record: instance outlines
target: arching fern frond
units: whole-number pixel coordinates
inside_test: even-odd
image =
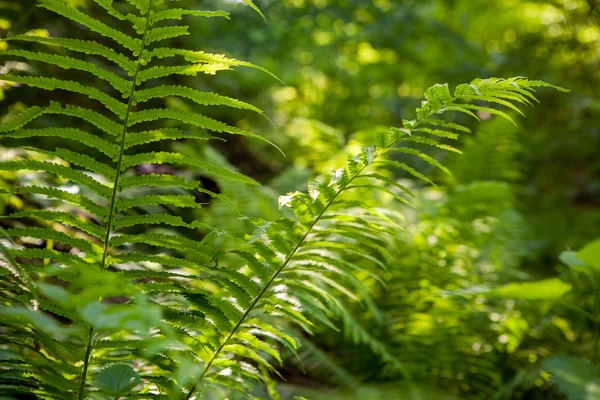
[[[333,171],[328,181],[310,183],[308,193],[296,192],[280,197],[280,206],[290,207],[296,218],[262,224],[248,242],[248,246],[258,254],[257,258],[245,256],[249,269],[259,274],[261,290],[244,309],[243,314],[235,319],[236,324],[215,340],[216,348],[206,363],[202,375],[188,393],[190,399],[203,381],[217,383],[221,370],[218,361],[234,357],[249,358],[259,363],[251,354],[237,352],[232,346],[250,344],[242,340],[246,321],[264,315],[283,314],[309,332],[311,319],[331,326],[331,305],[337,304],[337,295],[345,295],[357,300],[353,292],[347,289],[348,285],[356,284],[352,269],[344,261],[348,255],[385,267],[386,251],[380,232],[397,225],[395,221],[371,206],[366,201],[345,199],[345,195],[353,189],[381,190],[387,193],[398,188],[397,182],[378,171],[382,168],[405,171],[416,178],[432,184],[430,179],[406,163],[391,158],[397,153],[415,156],[445,172],[449,172],[444,166],[427,154],[405,146],[412,142],[438,147],[441,143],[426,136],[431,135],[453,139],[457,137],[457,131],[467,131],[461,125],[434,119],[435,130],[423,127],[431,117],[450,111],[456,111],[474,115],[471,110],[485,110],[480,105],[463,102],[472,98],[464,92],[464,86],[459,86],[452,95],[447,85],[436,85],[426,92],[426,100],[418,110],[416,120],[403,121],[403,126],[379,133],[371,145],[363,147],[359,154],[349,158],[345,168]],[[480,85],[480,93],[495,99],[494,91],[505,93],[505,80],[491,80],[492,85]],[[510,81],[530,91],[536,86],[523,78]],[[374,180],[374,184],[356,184],[358,180]],[[495,109],[493,114],[509,118],[504,112]],[[402,141],[403,138],[421,138],[425,140]],[[526,95],[518,94],[518,98],[524,103]]]

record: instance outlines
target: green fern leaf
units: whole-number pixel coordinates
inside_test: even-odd
[[[99,137],[78,129],[72,128],[44,128],[42,129],[25,129],[3,135],[7,137],[18,138],[28,138],[46,136],[53,136],[76,141],[97,149],[104,154],[113,159],[118,153],[118,146]]]
[[[441,170],[450,176],[452,175],[449,169],[436,160],[430,156],[419,151],[411,148],[401,147],[394,147],[391,151],[414,155],[420,158],[429,164]]]
[[[167,85],[162,85],[154,88],[135,91],[135,98],[138,103],[144,102],[154,98],[161,98],[171,96],[177,96],[189,99],[198,104],[203,105],[222,105],[240,109],[246,109],[254,111],[260,114],[263,114],[262,110],[247,103],[211,92],[203,92],[183,86]]]
[[[222,11],[207,11],[197,10],[175,9],[169,9],[156,12],[151,12],[150,19],[152,24],[163,20],[170,19],[181,20],[183,16],[213,17],[223,17],[230,20],[228,12]]]
[[[186,195],[146,195],[146,196],[131,198],[124,198],[118,199],[115,206],[118,211],[124,211],[135,207],[146,206],[171,205],[180,208],[201,208],[202,204],[196,202],[195,197]]]
[[[117,137],[121,135],[122,127],[121,125],[113,121],[109,118],[97,112],[84,108],[68,105],[63,108],[58,102],[51,101],[49,107],[44,108],[43,111],[45,113],[66,115],[76,117],[81,119],[109,134]]]
[[[227,57],[221,54],[214,54],[201,51],[194,51],[182,49],[168,48],[156,48],[148,51],[145,57],[148,61],[154,58],[164,58],[177,56],[182,56],[186,60],[193,63],[207,63],[225,67],[242,66],[259,70],[269,75],[282,83],[280,79],[268,70],[264,68],[245,61],[242,61]]]
[[[163,174],[152,174],[133,176],[124,176],[119,181],[119,186],[121,191],[130,188],[135,188],[144,186],[165,187],[173,187],[185,189],[197,189],[201,182],[189,180],[185,177]]]
[[[39,210],[30,210],[28,211],[22,211],[10,214],[8,216],[0,218],[32,218],[61,223],[75,227],[89,234],[98,238],[102,238],[105,230],[103,227],[93,224],[85,219],[66,212]]]
[[[132,235],[122,234],[112,237],[108,243],[112,246],[120,246],[126,244],[144,243],[155,247],[164,248],[181,251],[189,251],[210,259],[214,258],[215,251],[203,242],[196,241],[191,239],[187,239],[180,236],[167,234],[155,233],[147,233],[142,235]]]
[[[82,185],[88,187],[99,195],[106,198],[110,197],[112,190],[108,187],[89,176],[83,173],[62,165],[50,162],[30,160],[20,160],[18,161],[11,161],[0,163],[0,170],[9,171],[19,171],[23,170],[40,171],[46,171],[51,172],[61,177]]]
[[[430,118],[425,119],[423,123],[440,127],[453,129],[467,133],[471,133],[471,130],[469,128],[462,125],[442,120]]]
[[[40,107],[34,106],[30,107],[7,120],[3,120],[0,126],[0,133],[10,132],[18,129],[22,127],[39,116],[43,114],[44,110]]]
[[[423,132],[432,135],[436,136],[450,139],[454,140],[458,139],[459,135],[459,134],[447,130],[437,129],[433,129],[422,127],[420,127],[416,129],[415,128],[414,132]]]
[[[101,254],[101,248],[95,244],[85,239],[72,237],[68,234],[45,228],[12,228],[4,231],[6,234],[13,237],[29,237],[47,240],[53,240],[82,250],[89,254],[93,255]]]
[[[194,221],[190,223],[185,223],[180,216],[175,216],[168,214],[147,214],[149,215],[131,216],[127,216],[119,217],[113,220],[113,228],[118,229],[124,227],[128,227],[146,224],[150,225],[161,224],[179,227],[184,227],[192,229],[205,228],[214,229],[199,221]]]
[[[116,170],[110,166],[100,162],[93,158],[84,154],[82,154],[66,149],[58,148],[53,152],[48,153],[59,157],[73,165],[83,168],[93,173],[103,175],[108,180],[114,181],[116,174]]]
[[[0,55],[11,55],[26,58],[27,60],[40,61],[58,66],[65,69],[75,69],[91,73],[95,76],[106,81],[115,89],[122,93],[128,92],[131,86],[130,82],[109,71],[99,67],[90,62],[78,60],[78,59],[66,56],[20,50],[6,50],[0,51]]]
[[[259,185],[256,181],[243,175],[215,165],[210,163],[177,153],[159,152],[154,152],[150,153],[142,153],[129,156],[124,156],[121,168],[123,171],[130,167],[146,163],[157,164],[169,163],[174,164],[180,164],[193,166],[221,177],[252,185]]]
[[[241,0],[250,7],[262,17],[264,21],[266,21],[266,17],[264,15],[260,10],[252,1],[253,0]]]
[[[129,36],[95,19],[59,0],[40,0],[38,7],[39,6],[45,8],[71,20],[87,27],[91,30],[103,36],[110,38],[124,47],[132,51],[136,56],[139,52],[142,44],[141,40],[132,38]]]
[[[365,179],[374,179],[388,185],[396,187],[406,193],[411,197],[415,197],[415,194],[411,191],[405,186],[381,174],[377,173],[373,173],[369,174],[363,174],[355,178],[356,180]]]
[[[137,263],[153,263],[165,266],[180,268],[187,268],[196,271],[208,271],[210,270],[197,263],[184,259],[162,255],[154,255],[131,252],[127,252],[109,257],[109,264],[116,265],[128,263],[132,262]],[[149,271],[153,273],[157,271]]]
[[[417,171],[413,168],[404,163],[388,160],[384,160],[380,161],[376,161],[376,164],[380,165],[386,168],[399,168],[407,172],[411,175],[433,186],[436,186],[431,180],[421,173]]]
[[[63,47],[72,51],[88,54],[100,56],[116,64],[133,76],[135,69],[135,62],[124,55],[117,52],[112,49],[92,41],[67,38],[45,37],[29,35],[16,35],[0,39],[0,41],[33,41],[46,44]]]
[[[8,190],[0,191],[0,193],[19,194],[35,194],[44,195],[50,198],[59,199],[80,207],[97,217],[104,220],[108,217],[109,212],[108,208],[98,204],[86,197],[54,188],[38,186],[29,186],[25,187],[19,187]]]
[[[148,30],[145,40],[147,45],[156,42],[167,39],[187,35],[189,35],[188,28],[187,26],[167,26],[155,28]]]
[[[142,122],[153,121],[160,119],[171,119],[202,128],[211,130],[217,132],[222,132],[255,138],[268,143],[281,151],[277,146],[268,140],[260,136],[238,128],[233,127],[224,123],[199,114],[170,109],[149,109],[130,114],[129,127]]]
[[[460,154],[462,154],[462,152],[454,147],[439,143],[439,142],[433,139],[427,138],[420,136],[411,136],[409,137],[404,137],[397,140],[400,142],[409,142],[421,144],[425,144],[439,148],[444,150],[449,151]]]
[[[119,116],[124,117],[126,110],[126,105],[110,96],[95,88],[83,85],[77,82],[60,80],[55,78],[35,77],[12,75],[0,75],[0,80],[11,82],[19,83],[52,91],[58,89],[84,94],[90,98],[98,101],[115,114]]]
[[[147,81],[163,77],[167,77],[175,75],[194,76],[200,73],[214,75],[216,72],[224,70],[230,70],[229,66],[225,64],[212,63],[210,64],[184,65],[170,66],[157,66],[145,69],[138,73],[136,80],[136,84],[140,84]]]
[[[173,128],[166,128],[164,129],[140,132],[128,132],[124,144],[124,149],[128,149],[135,146],[164,140],[193,139],[200,140],[218,139],[206,133],[198,133],[186,134],[181,130]]]

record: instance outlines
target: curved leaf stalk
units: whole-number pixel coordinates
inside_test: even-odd
[[[140,72],[142,65],[141,60],[143,56],[145,48],[145,40],[150,24],[150,13],[153,1],[149,1],[148,8],[144,16],[146,21],[142,38],[142,42],[136,66],[135,72],[132,79],[128,102],[124,120],[116,171],[110,203],[110,209],[108,217],[104,239],[100,268],[102,270],[106,268],[106,261],[108,253],[110,236],[112,232],[112,223],[116,208],[116,199],[118,192],[118,186],[121,172],[121,168],[125,147],[125,142],[130,114],[133,102],[138,73]],[[88,334],[88,342],[86,350],[78,397],[78,400],[83,400],[85,393],[85,387],[90,356],[93,345],[94,329],[90,326]]]
[[[263,288],[250,304],[240,319],[226,338],[219,346],[207,363],[201,375],[198,379],[195,385],[188,393],[185,399],[189,400],[200,385],[213,363],[217,358],[222,350],[229,342],[261,299],[281,272],[286,268],[297,252],[304,243],[313,230],[313,229],[341,193],[370,165],[365,163],[361,168],[352,175],[344,185],[340,187],[333,197],[326,203],[321,213],[317,216],[294,248],[281,263],[273,275]],[[375,154],[373,160],[384,154],[399,141],[395,139]],[[415,129],[423,122],[435,113],[431,111],[427,116],[416,122],[410,131]],[[403,374],[408,378],[410,373],[402,367]]]

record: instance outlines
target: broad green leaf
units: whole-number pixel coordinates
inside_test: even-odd
[[[600,270],[600,239],[598,239],[593,242],[587,245],[577,253],[577,257],[586,265],[596,270]]]
[[[571,285],[556,278],[532,282],[512,283],[505,286],[493,289],[488,292],[486,296],[493,297],[516,299],[548,300],[557,299],[561,297],[572,289]]]
[[[116,395],[123,394],[133,388],[140,380],[138,375],[130,365],[121,363],[117,364],[113,364],[105,368],[96,376],[94,381],[97,386],[107,391],[112,395]]]

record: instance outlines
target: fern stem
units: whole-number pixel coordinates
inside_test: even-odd
[[[136,65],[136,69],[131,82],[131,88],[126,111],[123,123],[123,128],[118,159],[110,204],[110,209],[108,217],[103,245],[102,256],[100,266],[101,270],[105,269],[109,246],[109,242],[112,231],[112,223],[116,207],[116,199],[118,192],[118,187],[124,150],[129,118],[132,107],[138,73],[140,72],[142,65],[141,61],[145,47],[145,41],[148,29],[150,25],[149,18],[152,2],[149,2],[148,8],[144,16],[146,21],[140,50]],[[89,361],[93,344],[94,329],[90,326],[88,337],[88,341],[84,361],[84,367],[82,373],[78,397],[78,400],[84,399]]]
[[[89,364],[89,360],[92,347],[94,332],[94,328],[90,326],[88,334],[88,341],[85,354],[82,375],[78,395],[78,399],[84,399],[86,378]]]

